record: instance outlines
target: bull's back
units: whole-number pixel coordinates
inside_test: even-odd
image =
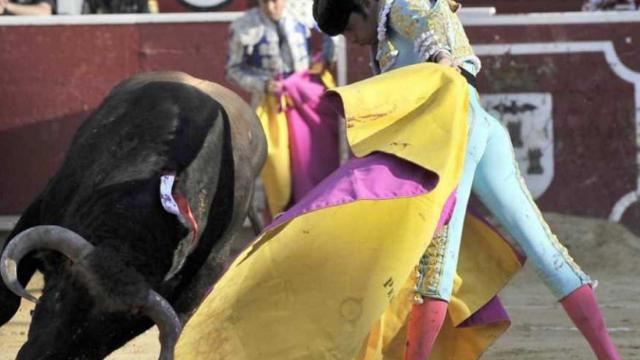
[[[217,101],[194,87],[183,83],[167,81],[153,81],[142,84],[122,84],[113,90],[94,113],[82,124],[73,139],[65,160],[46,190],[49,202],[63,207],[72,202],[83,201],[102,189],[132,182],[157,181],[163,173],[180,173],[197,155],[209,131],[224,110]]]
[[[196,156],[210,128],[222,109],[216,101],[191,86],[179,83],[165,82],[154,82],[131,89],[118,88],[108,96],[97,110],[87,120],[75,136],[66,159],[60,171],[71,175],[81,170],[83,177],[92,179],[97,186],[149,177],[165,170],[181,170]]]

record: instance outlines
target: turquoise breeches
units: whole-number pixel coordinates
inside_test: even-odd
[[[457,191],[457,199],[456,206],[449,223],[448,232],[443,241],[434,241],[431,246],[440,246],[440,249],[433,249],[427,253],[438,254],[440,259],[430,259],[429,263],[438,265],[439,271],[436,279],[429,279],[426,296],[449,301],[451,297],[464,220],[471,191],[476,195],[498,221],[515,242],[516,247],[523,251],[541,279],[550,289],[557,299],[561,299],[582,285],[591,283],[590,279],[571,258],[567,250],[550,230],[536,205],[519,172],[509,134],[499,121],[485,111],[480,104],[476,91],[470,86],[469,133],[463,172]]]

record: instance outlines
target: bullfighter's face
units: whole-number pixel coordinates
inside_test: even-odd
[[[349,42],[361,45],[374,45],[377,41],[377,31],[378,19],[377,15],[378,9],[378,1],[366,0],[362,2],[359,11],[353,11],[350,15],[349,20],[343,34]]]
[[[283,16],[286,4],[286,0],[259,0],[259,6],[262,12],[270,19],[275,22],[277,22],[281,20]]]

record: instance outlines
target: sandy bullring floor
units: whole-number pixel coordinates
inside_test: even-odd
[[[625,360],[640,360],[640,240],[620,226],[605,221],[546,214],[551,226],[579,263],[599,284],[596,292],[604,311],[610,331]],[[593,359],[587,344],[546,289],[529,268],[525,268],[501,294],[503,301],[512,317],[512,326],[483,357],[483,359],[512,360],[574,359],[578,360]],[[7,324],[0,328],[0,360],[13,359],[19,348],[26,338],[32,305],[24,301],[19,313]],[[157,359],[158,349],[157,330],[151,329],[112,355],[107,359]],[[35,290],[41,286],[37,279],[29,286]]]

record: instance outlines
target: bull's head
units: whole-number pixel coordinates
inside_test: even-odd
[[[0,259],[0,272],[7,287],[17,295],[28,299],[37,303],[39,301],[21,285],[17,276],[17,270],[20,260],[30,252],[38,250],[53,250],[61,253],[71,260],[76,271],[85,275],[75,277],[77,281],[87,289],[88,294],[95,296],[90,289],[96,284],[90,284],[92,276],[90,266],[83,266],[85,259],[90,258],[96,248],[91,243],[73,231],[57,226],[47,226],[39,226],[23,231],[12,239],[7,245]],[[159,328],[161,347],[160,359],[166,360],[173,359],[174,346],[181,331],[181,324],[171,305],[160,295],[153,290],[149,289],[146,296],[146,302],[142,303],[139,309],[129,309],[133,312],[137,310],[152,320]],[[66,289],[62,288],[51,292],[53,299],[48,299],[44,312],[55,313],[54,309],[60,306],[64,296],[77,296],[72,294],[64,293]],[[95,299],[97,303],[104,303],[106,299]],[[51,284],[51,286],[69,286],[63,285],[57,284]],[[46,334],[46,336],[54,336],[57,334]],[[56,341],[56,339],[48,339],[48,341]],[[30,339],[33,331],[30,330]]]

